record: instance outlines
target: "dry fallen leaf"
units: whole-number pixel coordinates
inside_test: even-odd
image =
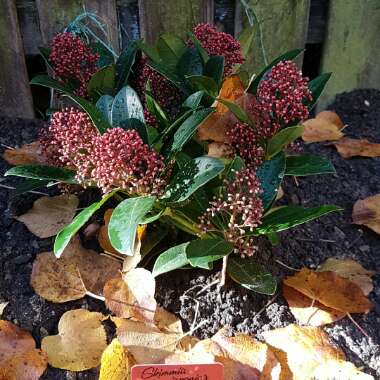
[[[10,302],[1,302],[0,305],[0,317],[1,317],[6,307],[9,303]]]
[[[380,194],[372,196],[368,197],[362,200],[358,200],[354,205],[352,215],[353,223],[356,224],[364,225],[371,229],[380,235]]]
[[[317,301],[314,301],[305,295],[294,289],[283,284],[283,295],[289,305],[290,310],[297,320],[303,324],[313,326],[322,326],[339,320],[345,317],[346,313],[328,307]]]
[[[304,131],[302,137],[303,141],[308,142],[317,142],[334,140],[338,140],[345,135],[341,132],[345,126],[339,117],[335,112],[331,111],[324,111],[319,113],[318,113],[316,117],[308,120],[302,123],[304,127]]]
[[[333,378],[337,380],[345,380],[349,379],[368,380],[373,379],[372,377],[363,373],[358,370],[350,363],[345,362],[345,355],[340,349],[332,345],[327,334],[322,330],[316,327],[303,327],[292,324],[286,327],[263,332],[264,339],[270,345],[279,350],[282,355],[276,355],[283,365],[291,371],[292,377],[287,377],[294,380],[331,380]]]
[[[135,268],[124,274],[123,273],[123,278],[115,278],[108,281],[107,282],[104,287],[104,293],[106,305],[116,316],[124,318],[134,318],[141,321],[153,322],[157,305],[154,297],[155,291],[155,280],[150,271],[143,268]]]
[[[34,262],[31,277],[31,284],[37,294],[50,301],[60,303],[82,298],[89,292],[97,294],[102,294],[104,285],[109,279],[118,275],[121,270],[121,263],[113,259],[101,255],[94,251],[83,248],[81,244],[78,235],[71,241],[62,254],[61,258],[57,259],[52,252],[45,252],[38,255]]]
[[[154,317],[154,323],[160,330],[164,332],[171,333],[183,334],[182,322],[173,314],[169,312],[163,308],[158,306],[156,309]]]
[[[366,139],[355,139],[344,137],[338,141],[333,144],[336,148],[339,154],[344,158],[349,158],[357,156],[368,157],[380,157],[380,144],[370,142]]]
[[[234,151],[233,152],[233,148],[229,145],[224,143],[214,142],[213,142],[208,145],[208,156],[216,158],[227,158],[232,156]]]
[[[99,380],[131,380],[131,369],[135,362],[134,358],[132,356],[121,344],[118,339],[113,339],[103,353],[101,359],[101,366],[100,371]]]
[[[30,334],[8,321],[0,320],[0,380],[37,380],[41,377],[47,366],[47,357],[45,353],[40,350],[35,348],[35,344],[34,340]]]
[[[38,140],[28,144],[23,145],[19,148],[5,150],[3,157],[8,163],[15,166],[18,165],[37,165],[46,164],[46,160],[44,158],[41,154],[40,146]]]
[[[98,240],[100,245],[105,252],[110,252],[111,254],[120,255],[120,253],[114,248],[113,247],[109,239],[108,234],[108,227],[110,219],[112,215],[113,209],[107,209],[104,214],[104,225],[101,226],[99,230],[98,236]]]
[[[101,313],[93,312],[83,309],[69,310],[63,314],[58,325],[58,335],[48,336],[42,339],[41,347],[48,355],[48,361],[51,366],[72,371],[81,371],[95,367],[100,364],[101,356],[107,346],[105,329],[100,322],[106,318]]]
[[[42,197],[35,201],[32,208],[27,213],[15,218],[19,221],[25,224],[26,226],[32,233],[40,238],[47,238],[55,235],[65,226],[71,222],[75,214],[79,201],[75,195],[69,195],[66,194],[52,197],[46,196]]]
[[[359,286],[345,278],[339,276],[335,273],[330,271],[322,272],[315,272],[306,268],[303,268],[293,276],[284,279],[284,283],[300,292],[313,300],[318,301],[324,305],[337,310],[347,313],[364,313],[372,309],[372,304],[363,293]]]
[[[373,283],[371,278],[376,272],[367,270],[354,260],[348,259],[343,259],[329,258],[322,264],[318,267],[317,271],[332,271],[358,285],[363,291],[364,295],[368,295],[373,289]]]

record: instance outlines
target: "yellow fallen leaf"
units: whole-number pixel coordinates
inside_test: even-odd
[[[46,196],[42,197],[35,201],[32,208],[27,213],[15,218],[19,221],[25,224],[26,226],[32,233],[40,238],[47,238],[55,235],[65,226],[71,222],[76,212],[79,201],[75,195],[69,195],[66,194],[62,195],[50,197]]]
[[[9,164],[14,165],[37,165],[46,164],[46,160],[44,158],[41,153],[41,149],[38,141],[36,141],[31,143],[23,145],[19,148],[11,149],[6,149],[3,155],[3,157]]]
[[[336,148],[339,154],[344,158],[349,158],[357,156],[368,157],[380,157],[380,144],[370,142],[366,139],[355,139],[344,137],[338,141],[333,144]]]
[[[304,127],[304,131],[302,137],[305,142],[317,142],[334,140],[338,140],[344,136],[341,130],[345,127],[338,115],[332,111],[324,111],[319,113],[318,113],[316,117],[308,120],[302,123]]]
[[[157,305],[154,297],[155,291],[155,280],[150,271],[143,268],[135,268],[124,274],[122,279],[121,277],[112,279],[107,282],[104,287],[104,293],[106,305],[116,316],[124,318],[134,318],[138,320],[151,322],[153,321]]]
[[[0,380],[37,380],[41,377],[47,366],[47,357],[45,353],[40,350],[35,348],[35,344],[34,340],[30,334],[8,321],[0,320]]]
[[[101,313],[93,312],[83,309],[69,310],[63,314],[58,325],[58,335],[48,336],[42,339],[41,346],[42,350],[48,354],[48,361],[51,366],[72,371],[81,371],[95,367],[99,365],[101,360],[101,355],[107,346],[105,329],[100,322],[106,318]]]
[[[328,335],[321,329],[317,327],[303,327],[292,324],[286,327],[263,332],[263,336],[266,342],[280,351],[283,354],[276,357],[282,357],[282,365],[287,366],[293,376],[289,379],[298,380],[331,380],[332,378],[342,380],[353,379],[368,380],[374,378],[361,372],[352,365],[346,362],[344,353],[330,342]],[[345,377],[341,377],[342,372]]]
[[[371,229],[380,235],[380,194],[372,196],[368,197],[362,200],[358,200],[354,205],[352,215],[353,223],[356,224],[364,225]]]
[[[101,359],[101,366],[100,371],[99,380],[131,380],[131,369],[135,362],[134,358],[128,352],[121,344],[118,339],[113,339],[103,353]]]
[[[283,295],[289,305],[290,310],[297,320],[303,324],[313,326],[322,326],[339,320],[345,317],[346,313],[330,308],[317,301],[314,301],[305,295],[294,289],[283,284]]]
[[[371,278],[375,273],[374,271],[370,271],[361,266],[360,264],[353,260],[349,259],[343,259],[329,258],[322,264],[318,267],[317,271],[332,271],[336,273],[340,276],[348,279],[352,282],[358,285],[363,291],[364,295],[368,295],[373,289],[373,283]]]
[[[303,268],[293,276],[285,278],[283,282],[287,285],[295,289],[313,300],[318,301],[324,305],[337,310],[347,313],[364,313],[370,311],[373,305],[363,293],[359,286],[345,278],[339,276],[335,273],[330,271],[322,272],[315,272],[306,268]]]

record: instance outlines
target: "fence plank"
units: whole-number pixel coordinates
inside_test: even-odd
[[[25,60],[22,41],[20,33],[15,2],[12,0],[0,0],[0,61],[0,112],[8,116],[31,118],[34,117],[33,103],[30,89]]]
[[[141,37],[145,39],[149,43],[154,43],[159,35],[166,32],[175,34],[183,38],[187,36],[187,32],[191,30],[192,26],[204,20],[203,17],[207,17],[208,12],[203,12],[205,0],[139,0],[139,13]]]
[[[321,68],[323,72],[331,71],[333,74],[318,105],[319,110],[323,109],[326,105],[332,101],[336,94],[358,88],[375,88],[380,89],[380,7],[379,0],[335,0],[330,2],[329,16]]]
[[[308,26],[310,4],[310,0],[247,0],[246,2],[252,7],[261,26],[261,35],[267,60],[269,62],[278,56],[287,51],[298,48],[303,48],[305,44]],[[260,43],[260,30],[258,25],[256,25],[255,35],[252,49],[246,62],[245,67],[250,73],[257,73],[265,66],[262,49]],[[241,7],[243,15],[241,16],[243,27],[248,25],[248,21],[244,7]],[[242,29],[237,23],[234,30],[238,31]],[[301,66],[302,58],[298,62]]]
[[[119,45],[118,40],[117,13],[115,0],[48,0],[36,0],[42,38],[44,45],[48,45],[56,34],[64,29],[74,18],[85,10],[91,12],[95,13],[102,18],[107,27],[110,41],[114,49],[118,50]]]

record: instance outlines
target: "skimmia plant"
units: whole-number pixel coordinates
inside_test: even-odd
[[[32,80],[32,84],[46,86],[69,98],[71,105],[52,114],[48,127],[41,132],[40,144],[47,166],[20,166],[10,169],[6,174],[24,177],[23,190],[60,183],[88,188],[97,186],[104,195],[99,200],[77,214],[72,223],[59,232],[55,239],[54,252],[59,257],[71,239],[111,197],[116,204],[108,226],[109,241],[120,255],[133,256],[141,251],[136,236],[139,225],[147,225],[148,234],[142,244],[141,255],[146,255],[168,231],[177,231],[178,243],[160,251],[152,269],[155,276],[184,266],[211,269],[214,261],[223,260],[222,277],[228,276],[248,289],[267,294],[275,293],[276,284],[270,273],[257,262],[257,243],[261,236],[267,236],[274,245],[278,239],[277,233],[340,209],[332,205],[309,208],[275,205],[278,190],[285,176],[303,176],[334,172],[334,168],[325,158],[299,153],[294,142],[303,132],[302,124],[321,93],[330,75],[324,74],[311,81],[304,77],[293,62],[303,51],[291,51],[276,59],[251,79],[243,69],[244,58],[242,52],[248,50],[241,42],[209,25],[201,24],[194,27],[186,41],[166,33],[152,46],[135,40],[118,56],[98,41],[94,44],[81,29],[71,28],[56,36],[49,47],[41,50],[53,76],[39,75]]]

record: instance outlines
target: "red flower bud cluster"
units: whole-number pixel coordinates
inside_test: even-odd
[[[49,163],[56,166],[69,167],[77,171],[76,179],[84,186],[96,185],[105,193],[113,188],[118,187],[125,189],[130,193],[147,194],[155,194],[161,192],[165,182],[159,178],[161,173],[164,169],[163,159],[143,142],[137,131],[118,128],[109,129],[102,136],[96,130],[86,113],[70,108],[53,114],[49,127],[41,133],[40,144],[43,152],[48,159]]]
[[[93,52],[85,43],[82,39],[69,32],[65,32],[57,35],[54,38],[51,45],[51,52],[49,58],[55,74],[62,82],[67,83],[71,81],[78,82],[80,87],[75,92],[76,95],[84,97],[88,97],[86,85],[91,78],[93,74],[97,71],[96,64],[99,58],[99,54]]]
[[[259,182],[254,171],[250,169],[246,169],[237,172],[234,181],[226,183],[226,191],[223,197],[214,197],[214,200],[210,202],[210,206],[200,218],[200,228],[203,233],[219,231],[222,226],[225,239],[234,245],[234,252],[244,257],[253,255],[256,250],[254,238],[247,236],[247,233],[252,231],[261,224],[263,209],[262,201],[258,197],[262,190]]]
[[[203,47],[209,55],[219,55],[225,57],[225,62],[224,75],[231,75],[234,65],[244,63],[244,59],[241,52],[241,43],[228,34],[223,32],[219,32],[215,27],[209,24],[200,23],[193,28],[193,32]]]

